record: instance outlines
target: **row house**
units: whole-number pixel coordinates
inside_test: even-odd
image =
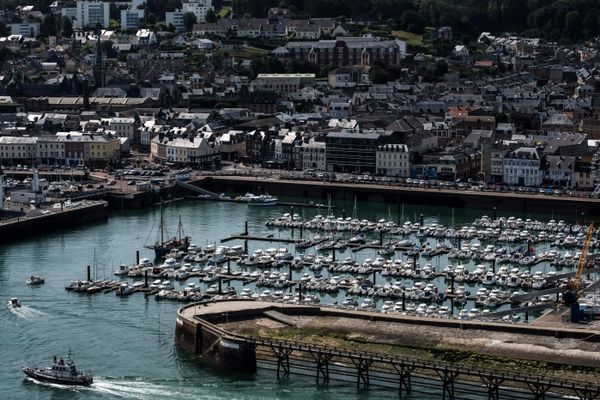
[[[521,147],[513,151],[509,151],[505,156],[503,162],[503,182],[509,185],[528,186],[540,186],[542,179],[540,172],[540,158],[536,149],[532,147]]]
[[[0,165],[19,164],[23,164],[34,163],[37,159],[37,137],[11,137],[7,136],[5,137],[0,137]]]
[[[382,175],[398,177],[403,177],[405,178],[410,176],[410,153],[408,147],[404,144],[387,144],[376,147],[376,172],[378,175]]]
[[[325,171],[327,167],[326,156],[326,142],[317,141],[313,138],[308,139],[308,140],[297,143],[294,152],[297,155],[295,165],[303,169],[314,169],[320,171]]]

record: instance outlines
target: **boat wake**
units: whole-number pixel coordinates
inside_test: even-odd
[[[91,390],[116,397],[135,399],[198,399],[219,399],[220,397],[212,394],[202,393],[201,387],[193,387],[184,385],[183,383],[175,382],[171,385],[167,385],[141,381],[137,380],[108,380],[100,378],[95,380],[94,384],[88,388]]]
[[[12,314],[20,318],[29,320],[38,318],[46,315],[45,313],[39,310],[33,308],[29,306],[23,306],[16,308],[8,307]]]

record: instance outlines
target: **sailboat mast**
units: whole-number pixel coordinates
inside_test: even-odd
[[[163,208],[163,204],[161,200],[160,209],[160,230],[161,246],[164,242],[164,225]]]
[[[183,237],[184,233],[183,230],[183,226],[181,220],[181,215],[179,215],[179,219],[178,232],[179,240],[181,241]]]

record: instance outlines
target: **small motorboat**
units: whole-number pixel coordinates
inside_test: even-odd
[[[53,359],[53,365],[50,367],[41,368],[35,367],[25,367],[21,369],[26,375],[38,381],[69,385],[88,386],[93,383],[93,376],[89,373],[84,373],[76,369],[76,367],[70,353],[65,359],[61,358],[57,360],[56,355]]]
[[[35,275],[33,275],[25,281],[29,285],[40,285],[45,283],[45,281],[44,277]]]
[[[12,308],[18,308],[22,307],[22,306],[18,298],[11,298],[8,302],[8,306]]]

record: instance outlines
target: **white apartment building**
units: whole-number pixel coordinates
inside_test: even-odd
[[[77,0],[77,13],[75,25],[76,28],[81,29],[85,27],[91,28],[95,28],[98,22],[102,28],[108,28],[110,23],[110,18],[109,3],[107,2],[88,0]]]
[[[154,159],[157,159],[180,164],[209,164],[220,160],[220,152],[204,138],[199,136],[191,139],[182,137],[170,140],[166,138],[162,139],[154,138],[151,143],[151,154]]]
[[[139,20],[144,18],[144,10],[140,9],[126,9],[121,11],[121,30],[133,30],[139,28]]]
[[[119,137],[127,138],[131,140],[134,138],[135,130],[136,126],[134,118],[117,117],[110,119],[109,123],[110,129],[115,131]]]
[[[504,157],[503,170],[503,180],[506,184],[522,186],[540,186],[542,179],[540,172],[540,159],[536,149],[529,147],[521,147],[513,151],[508,152]]]
[[[172,24],[177,32],[181,32],[185,30],[184,17],[184,12],[180,9],[170,12],[165,12],[165,24],[168,28]]]
[[[197,22],[205,22],[208,10],[213,9],[212,0],[187,0],[182,3],[182,10],[183,14],[190,12],[195,13]]]
[[[40,35],[40,23],[31,23],[23,22],[21,23],[15,23],[10,25],[12,35],[20,35],[24,37],[32,37],[34,38]]]
[[[382,175],[398,177],[410,177],[410,161],[409,156],[410,156],[408,148],[405,144],[387,144],[376,147],[376,170],[377,174]]]
[[[325,142],[314,141],[312,138],[308,143],[304,143],[304,142],[300,145],[302,154],[302,169],[306,169],[311,168],[316,170],[325,171],[326,169],[326,146]]]
[[[0,138],[0,165],[8,165],[18,163],[34,162],[37,158],[37,137],[20,137],[4,136]]]

